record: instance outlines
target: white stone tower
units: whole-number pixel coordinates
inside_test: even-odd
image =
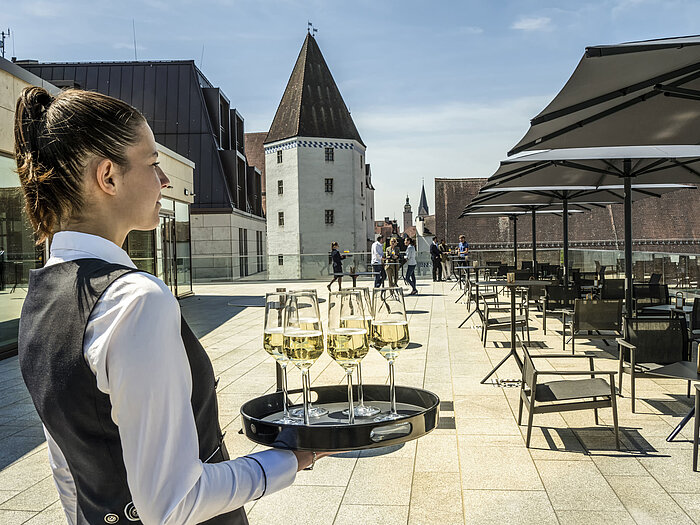
[[[308,34],[304,42],[264,144],[265,152],[268,253],[270,257],[269,276],[274,279],[315,277],[330,268],[328,258],[331,241],[339,241],[341,251],[362,252],[367,251],[367,206],[370,196],[365,157],[365,147],[314,37]],[[354,264],[353,259],[347,259],[346,265]]]

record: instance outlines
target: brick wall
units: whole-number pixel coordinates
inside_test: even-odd
[[[265,162],[264,141],[267,135],[267,132],[256,132],[254,133],[245,133],[245,138],[244,142],[245,146],[245,154],[248,164],[256,167],[261,171],[262,177],[262,204],[263,212],[266,213],[266,189],[265,166]]]
[[[632,206],[634,244],[645,245],[644,251],[664,251],[686,253],[700,253],[700,190],[688,189],[669,193],[659,198],[652,197],[634,202]],[[512,223],[508,218],[490,217],[474,217],[458,218],[464,208],[478,192],[488,179],[482,178],[454,179],[435,178],[435,207],[436,233],[439,238],[445,237],[451,244],[457,242],[459,234],[465,234],[471,244],[512,242]],[[592,241],[606,241],[587,246],[614,249],[617,240],[622,250],[624,235],[624,212],[622,204],[593,209],[569,216],[569,238],[572,243],[582,243]],[[537,215],[537,244],[549,242],[556,243],[562,241],[562,218],[558,216]],[[523,215],[518,221],[518,242],[531,242],[531,219]]]

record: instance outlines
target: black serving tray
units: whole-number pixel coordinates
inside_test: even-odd
[[[276,424],[271,422],[282,417],[282,392],[267,394],[251,400],[242,405],[241,410],[244,434],[252,441],[267,446],[285,449],[335,452],[368,449],[400,444],[421,437],[436,428],[439,418],[439,398],[434,393],[416,388],[396,386],[397,412],[403,417],[389,421],[375,422],[373,417],[355,417],[355,424],[349,425],[347,416],[341,413],[348,407],[346,385],[311,387],[318,397],[312,405],[328,409],[328,415],[318,418],[312,418],[310,425],[298,425]],[[390,409],[390,390],[388,385],[363,385],[364,402],[380,408],[382,413],[388,413]],[[299,394],[302,390],[291,390],[288,394]],[[357,385],[354,389],[354,399],[357,400]],[[295,405],[289,409],[297,408],[301,405]]]

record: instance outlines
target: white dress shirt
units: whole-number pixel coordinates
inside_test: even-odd
[[[195,524],[240,507],[247,502],[291,485],[295,478],[298,465],[294,454],[290,451],[268,450],[251,455],[256,461],[244,457],[216,464],[203,463],[199,458],[198,436],[191,404],[192,377],[180,330],[181,321],[179,304],[165,284],[154,276],[140,272],[123,275],[111,285],[97,302],[89,318],[85,333],[83,350],[86,361],[95,376],[98,389],[110,397],[113,421],[118,426],[129,488],[141,520],[145,524]],[[75,232],[60,232],[54,236],[47,266],[81,258],[97,258],[135,268],[127,253],[110,241],[98,236]],[[75,485],[64,456],[45,428],[50,463],[57,489],[69,523],[76,524],[77,504]]]
[[[413,245],[409,245],[406,249],[405,256],[406,260],[406,264],[409,266],[413,266],[417,265],[416,256],[416,249]]]
[[[371,253],[371,265],[378,265],[382,264],[382,260],[384,253],[382,245],[379,241],[375,241],[372,246]]]

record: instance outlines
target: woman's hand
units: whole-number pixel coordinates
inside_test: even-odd
[[[298,472],[308,467],[320,459],[327,456],[334,454],[334,452],[316,452],[316,453],[309,451],[298,451],[294,450],[296,451],[291,451],[295,454],[298,464]]]

